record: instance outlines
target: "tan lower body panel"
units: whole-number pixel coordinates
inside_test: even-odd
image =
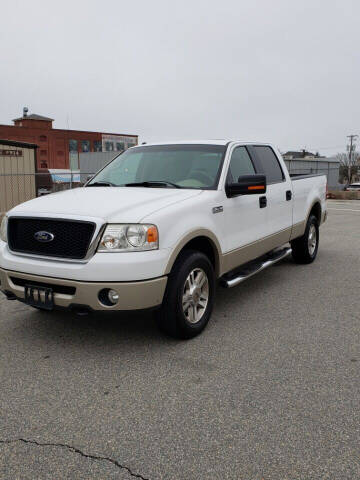
[[[237,267],[242,265],[268,252],[289,242],[291,233],[291,228],[287,228],[275,234],[269,236],[250,244],[244,246],[240,248],[227,253],[222,256],[221,263],[221,273],[222,275],[232,270]]]
[[[291,240],[295,239],[304,235],[306,227],[307,221],[308,220],[304,220],[304,221],[294,224],[292,228],[291,235]],[[327,210],[324,210],[321,215],[320,224],[321,225],[326,221],[327,217]]]
[[[24,280],[30,284],[33,282],[39,282],[54,289],[54,300],[55,306],[68,308],[71,304],[87,306],[94,310],[104,310],[108,311],[123,310],[133,310],[150,308],[161,304],[162,302],[167,282],[167,277],[162,277],[150,280],[131,282],[121,282],[117,283],[113,282],[86,282],[40,276],[0,269],[0,289],[12,292],[18,299],[25,299],[24,285],[20,285]],[[98,294],[101,289],[114,289],[119,295],[119,300],[117,304],[112,306],[106,306],[99,301]],[[76,290],[74,294],[56,293],[56,286],[71,287]],[[21,282],[16,282],[18,278]]]
[[[304,221],[293,225],[291,233],[291,240],[292,240],[301,236],[304,234],[306,226],[306,221]]]

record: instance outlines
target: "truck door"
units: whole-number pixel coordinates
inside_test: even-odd
[[[281,243],[286,243],[290,237],[292,222],[292,209],[293,205],[292,194],[292,186],[290,181],[283,171],[279,160],[271,146],[254,145],[250,149],[251,153],[256,157],[256,163],[261,169],[261,173],[266,174],[267,184],[267,189],[266,193],[267,203],[267,235],[279,235],[280,240],[285,240]]]
[[[226,239],[227,252],[231,252],[242,247],[253,244],[266,235],[265,231],[267,222],[266,207],[260,198],[265,194],[258,195],[243,195],[231,198],[226,198],[224,206],[224,210],[226,221],[226,232],[224,232]],[[236,182],[240,176],[260,173],[252,159],[246,146],[235,146],[232,150],[227,174],[226,183]],[[234,258],[238,258],[236,254]]]

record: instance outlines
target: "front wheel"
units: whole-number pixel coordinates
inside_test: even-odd
[[[314,261],[316,257],[318,249],[319,243],[319,224],[317,219],[314,215],[310,215],[306,226],[305,231],[303,236],[296,239],[291,242],[292,252],[293,259],[298,263],[304,264],[308,264]]]
[[[167,334],[175,338],[188,339],[198,335],[206,326],[212,313],[215,289],[215,277],[213,267],[207,256],[200,252],[192,250],[185,250],[178,257],[169,276],[163,303],[161,309],[156,312],[158,324],[161,330]]]

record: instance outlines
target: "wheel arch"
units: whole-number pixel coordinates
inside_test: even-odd
[[[220,267],[221,259],[221,249],[220,244],[216,236],[211,231],[204,229],[200,229],[188,233],[188,234],[183,237],[173,250],[167,264],[165,274],[169,274],[176,260],[181,252],[188,249],[198,250],[206,255],[213,265],[216,277],[220,276],[221,266]]]
[[[302,236],[304,234],[308,220],[311,214],[314,214],[318,220],[320,226],[321,222],[322,216],[322,210],[321,203],[320,199],[316,198],[312,203],[310,207],[308,208],[304,221],[298,223],[294,225],[293,224],[290,240],[291,241]]]
[[[322,215],[322,209],[321,205],[320,200],[316,200],[313,204],[308,214],[306,222],[312,213],[317,219],[320,226],[321,223]]]

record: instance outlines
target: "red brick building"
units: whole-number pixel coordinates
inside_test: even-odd
[[[14,125],[0,125],[0,138],[10,140],[33,143],[38,145],[37,158],[37,167],[38,171],[50,169],[70,169],[70,157],[72,164],[72,168],[77,168],[76,164],[78,153],[83,152],[106,151],[122,151],[138,143],[138,135],[119,134],[100,132],[94,132],[74,130],[56,129],[52,127],[53,119],[35,114],[28,115],[28,109],[24,108],[22,117],[13,120]]]

